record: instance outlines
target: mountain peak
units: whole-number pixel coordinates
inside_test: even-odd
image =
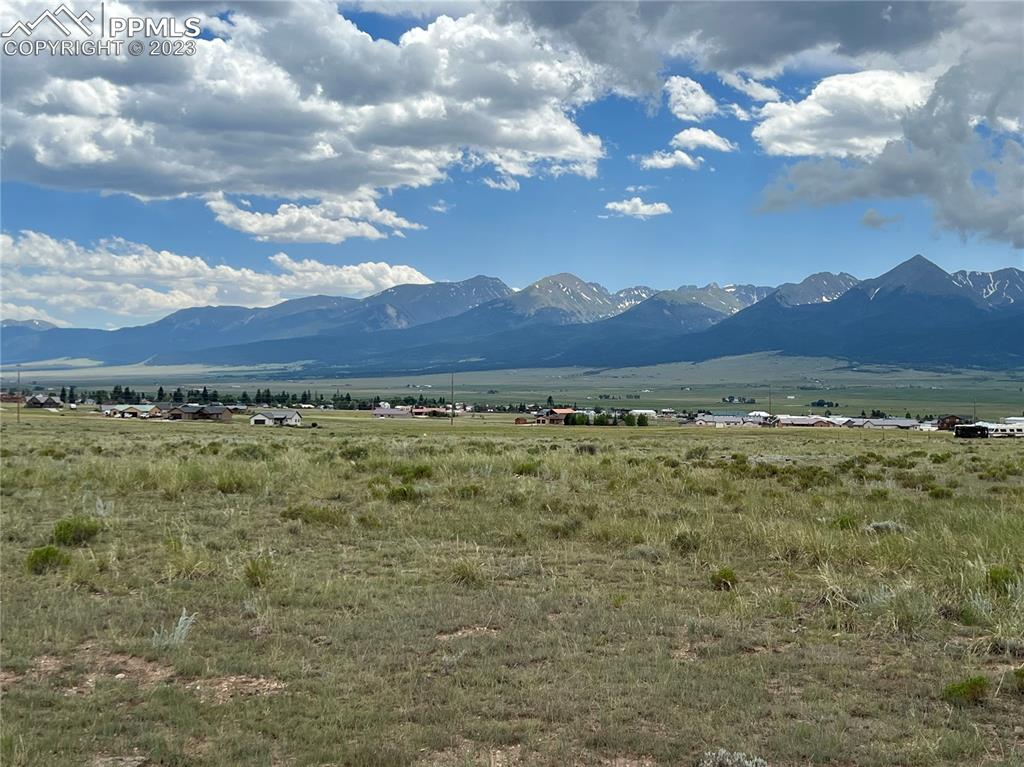
[[[858,279],[845,272],[837,274],[829,272],[820,272],[810,275],[798,283],[783,283],[774,293],[775,299],[781,303],[791,306],[822,303],[827,303],[837,298],[859,283]]]
[[[953,276],[923,256],[918,254],[878,277],[862,282],[859,286],[872,301],[879,295],[886,295],[897,292],[931,296],[953,296],[965,298],[979,306],[987,306],[987,302],[971,289],[957,283]]]

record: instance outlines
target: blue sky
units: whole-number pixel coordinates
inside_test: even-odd
[[[1006,144],[1020,145],[1020,124],[1012,122],[1016,101],[974,123],[969,145],[931,147],[912,130],[914,117],[935,122],[928,105],[955,63],[929,58],[915,37],[905,49],[841,54],[845,40],[827,57],[814,36],[778,52],[781,63],[724,69],[699,49],[682,55],[668,40],[654,43],[652,68],[615,57],[614,39],[598,50],[580,22],[516,17],[522,7],[464,15],[444,23],[384,6],[385,13],[334,11],[358,44],[366,46],[361,64],[380,54],[380,69],[338,84],[302,81],[307,69],[262,39],[264,66],[278,74],[247,100],[245,80],[232,93],[234,112],[253,109],[242,128],[216,112],[224,97],[202,104],[212,67],[249,66],[231,46],[242,35],[239,11],[204,17],[205,34],[227,44],[211,51],[182,107],[202,114],[180,130],[128,111],[129,99],[153,99],[157,113],[178,95],[172,87],[159,94],[152,75],[102,88],[87,62],[76,81],[63,66],[42,89],[54,92],[45,111],[18,91],[28,74],[5,60],[5,158],[0,209],[4,237],[4,316],[36,317],[66,324],[110,327],[147,321],[187,305],[215,303],[263,304],[310,293],[363,295],[404,281],[459,280],[483,272],[518,288],[549,273],[568,271],[615,289],[638,283],[660,288],[713,281],[776,284],[823,270],[871,277],[920,252],[948,270],[1023,266],[1019,239],[1020,201],[1007,194],[1021,161]],[[402,93],[395,79],[421,77],[414,66],[404,72],[393,63],[395,55],[421,27],[429,38],[424,55],[464,56],[471,64],[506,55],[515,77],[462,63],[458,71]],[[672,138],[686,129],[704,144],[685,148],[688,166],[646,170],[642,158],[673,151]],[[289,153],[313,146],[312,129],[327,137],[322,178],[314,161],[300,174],[289,167]],[[337,38],[309,41],[310,55],[323,44],[325,71],[344,64],[350,50],[331,50]],[[697,83],[697,114],[671,101],[672,83]],[[342,136],[329,121],[362,119],[353,106],[385,116]],[[766,100],[723,83],[730,73],[775,92]],[[300,95],[306,105],[276,114],[266,92]],[[954,17],[935,33],[948,48],[971,25]],[[132,155],[145,141],[183,167],[170,174],[149,155]],[[657,215],[637,217],[605,208],[634,198]],[[923,147],[936,152],[935,164],[920,168],[899,158],[902,151],[921,163]],[[76,130],[93,152],[56,145]],[[267,143],[280,149],[281,162],[252,160]],[[306,123],[312,102],[326,116],[312,128]],[[788,172],[791,182],[779,199],[770,192]],[[732,152],[707,145],[707,135],[726,140]],[[975,183],[952,183],[941,174],[958,172]],[[467,33],[480,36],[479,51],[464,41]],[[352,139],[355,162],[339,148]],[[882,225],[862,222],[869,209]],[[127,144],[116,137],[139,128]],[[444,118],[416,115],[442,109]],[[536,46],[550,46],[531,63]],[[734,103],[750,118],[737,120]]]

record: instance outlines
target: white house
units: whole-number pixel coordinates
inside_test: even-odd
[[[297,410],[287,409],[275,410],[260,410],[254,413],[249,419],[250,425],[259,426],[301,426],[302,420],[302,416]]]

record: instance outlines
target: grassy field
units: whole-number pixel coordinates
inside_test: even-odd
[[[732,432],[679,428],[514,427],[500,419],[399,422],[317,412],[318,429],[284,430],[229,424],[119,421],[86,414],[23,413],[20,425],[6,407],[2,413],[2,765],[695,765],[704,753],[721,748],[760,756],[771,765],[1024,765],[1024,646],[1024,445],[1008,441],[955,442],[946,434],[787,429]]]

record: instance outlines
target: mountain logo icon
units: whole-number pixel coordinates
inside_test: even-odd
[[[12,38],[19,29],[25,36],[31,36],[35,29],[45,21],[49,21],[55,26],[67,37],[72,36],[72,24],[88,36],[93,36],[93,31],[88,27],[86,22],[95,22],[95,17],[88,10],[77,16],[66,4],[62,3],[52,11],[48,9],[44,10],[34,21],[28,22],[20,20],[13,24],[10,29],[0,35],[3,38]],[[62,16],[65,22],[60,21]]]

